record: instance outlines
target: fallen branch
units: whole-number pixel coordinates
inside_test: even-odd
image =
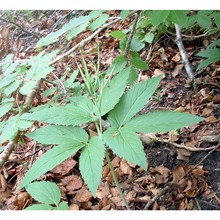
[[[30,35],[38,39],[40,39],[40,36],[36,34],[24,29],[23,27],[16,23],[12,21],[2,18],[0,18],[0,20],[5,21],[3,22],[9,23],[17,27],[22,31],[25,33]]]
[[[175,147],[183,149],[194,152],[203,151],[207,151],[212,150],[216,147],[201,148],[197,148],[189,147],[185,145],[174,143],[171,142],[165,139],[154,137],[156,136],[152,137],[151,137],[146,134],[139,134],[139,136],[142,142],[146,144],[149,144],[155,141],[158,142],[167,143],[167,144],[175,146]]]
[[[13,141],[9,141],[9,142],[5,147],[3,151],[0,155],[0,170],[4,165],[5,163],[8,159],[14,148],[17,143],[18,139],[18,134]],[[43,80],[39,80],[38,82],[37,80],[35,87],[34,87],[29,95],[26,99],[23,110],[20,113],[20,115],[26,112],[31,108],[31,103],[32,105],[33,100],[40,88],[42,81]]]
[[[193,81],[194,79],[194,73],[192,69],[192,67],[187,56],[187,53],[183,44],[182,40],[181,29],[178,24],[175,24],[176,36],[176,42],[180,52],[184,65],[187,75],[190,81]]]
[[[86,44],[85,43],[90,41],[91,40],[102,31],[106,28],[113,24],[114,24],[121,20],[121,17],[119,17],[115,19],[114,20],[107,23],[103,25],[99,28],[92,34],[88,37],[83,40],[77,44],[72,48],[66,52],[57,57],[48,64],[51,65],[62,59],[70,54],[76,50],[77,48],[82,47]],[[137,12],[138,11],[134,11],[129,14],[129,16],[130,16]]]

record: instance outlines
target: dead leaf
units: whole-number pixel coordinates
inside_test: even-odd
[[[120,170],[121,170],[123,174],[132,174],[132,170],[128,163],[125,159],[122,159],[120,163]]]
[[[175,183],[178,183],[178,181],[182,180],[182,179],[186,173],[188,169],[182,164],[180,165],[175,169],[173,171],[173,178]]]
[[[108,183],[106,182],[103,184],[102,182],[98,189],[96,195],[97,198],[102,199],[106,197],[110,194],[109,187]]]
[[[119,167],[119,165],[121,158],[119,156],[115,156],[113,160],[111,161],[112,165],[114,168]]]
[[[190,155],[192,154],[192,152],[185,149],[177,149],[177,159],[180,160],[188,160]]]
[[[210,116],[206,118],[205,121],[210,123],[214,123],[218,121],[218,119],[217,118],[213,116]]]
[[[169,177],[170,173],[170,170],[162,165],[161,165],[159,166],[158,166],[154,168],[154,172],[157,172],[161,174],[165,179]]]
[[[175,62],[179,62],[181,58],[179,54],[177,53],[171,60]]]
[[[202,114],[203,116],[207,116],[211,114],[213,111],[213,109],[208,108],[204,108]]]
[[[69,206],[69,210],[79,210],[79,206],[76,204],[72,204]]]
[[[66,177],[65,177],[62,179],[61,180],[66,189],[68,194],[72,194],[74,190],[81,188],[83,184],[82,178],[79,176],[75,175],[71,175]]]
[[[124,207],[125,206],[123,202],[124,201],[122,201],[120,196],[116,196],[112,198],[109,199],[118,207]]]
[[[104,166],[102,172],[102,176],[105,177],[107,176],[110,171],[109,165],[108,164]]]
[[[92,198],[92,194],[89,190],[84,187],[82,189],[77,192],[75,197],[74,198],[75,201],[79,202],[83,202],[90,201]]]
[[[51,170],[52,173],[59,174],[63,176],[71,172],[76,164],[76,161],[71,158],[68,158],[68,159],[64,161],[60,164]]]
[[[168,61],[168,59],[165,53],[165,51],[163,47],[162,47],[158,49],[158,52],[160,52],[160,57],[162,61]]]
[[[126,200],[128,203],[133,199],[135,198],[136,194],[136,192],[132,190],[133,191],[129,191],[127,195],[125,196]]]

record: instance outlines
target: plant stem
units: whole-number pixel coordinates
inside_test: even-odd
[[[106,149],[106,158],[109,165],[110,169],[111,172],[117,188],[121,198],[127,209],[130,210],[130,208],[126,200],[120,187],[119,182],[117,178],[113,167],[107,151]]]

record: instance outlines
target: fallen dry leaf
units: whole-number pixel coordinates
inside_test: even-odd
[[[83,184],[82,178],[79,176],[75,175],[71,175],[66,177],[65,177],[62,179],[61,180],[66,189],[68,194],[72,194],[74,190],[81,188]]]
[[[79,206],[76,204],[72,204],[69,206],[69,210],[79,210]]]
[[[179,62],[181,58],[179,54],[178,53],[174,56],[173,56],[171,60],[175,62]]]
[[[120,170],[121,170],[123,174],[132,174],[132,170],[130,166],[126,160],[124,159],[122,159],[120,163]]]
[[[109,187],[108,183],[106,181],[105,183],[101,183],[97,191],[96,196],[97,198],[102,199],[106,197],[110,194]]]
[[[75,201],[80,202],[86,202],[91,200],[92,198],[92,194],[89,190],[84,187],[77,192],[75,197],[74,198]]]
[[[205,121],[210,123],[214,123],[218,121],[218,119],[217,118],[213,116],[210,116],[206,118]]]
[[[67,174],[71,172],[76,164],[76,161],[71,158],[68,158],[68,159],[64,161],[53,169],[50,171],[53,173],[62,175],[62,176]]]

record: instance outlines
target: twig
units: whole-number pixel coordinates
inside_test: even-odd
[[[2,168],[4,164],[8,159],[16,144],[17,144],[18,134],[13,141],[9,141],[9,142],[5,147],[3,151],[0,155],[0,168]],[[31,107],[32,102],[38,91],[39,91],[42,80],[38,80],[40,81],[37,81],[35,87],[34,87],[29,95],[26,99],[23,110],[20,113],[20,115],[28,111]]]
[[[136,29],[136,24],[137,26],[138,19],[140,15],[140,11],[137,11],[136,18],[135,16],[133,27],[128,39],[127,42],[124,55],[125,55],[126,59],[127,58],[131,43],[132,39]]]
[[[12,21],[2,18],[0,18],[0,20],[4,21],[4,22],[13,24],[14,25],[27,34],[31,35],[36,38],[39,39],[41,39],[39,38],[41,37],[36,34],[24,29],[23,27],[16,23]]]
[[[90,41],[91,40],[102,31],[109,26],[116,23],[121,20],[121,17],[119,17],[115,19],[114,20],[107,23],[103,25],[98,29],[91,35],[83,40],[77,44],[72,48],[66,52],[57,57],[48,64],[51,65],[62,59],[70,54],[76,50],[77,48],[82,47],[86,44],[85,43]],[[130,16],[137,12],[138,11],[134,11],[129,14],[129,16]]]
[[[175,24],[176,34],[176,42],[180,52],[184,65],[187,75],[190,81],[193,81],[194,79],[194,73],[192,69],[192,67],[187,56],[187,53],[183,44],[182,39],[181,33],[181,29],[178,24]]]
[[[160,191],[157,195],[156,195],[146,204],[145,209],[148,210],[152,204],[158,200],[170,187],[170,185],[168,185],[161,190]]]
[[[190,147],[180,144],[169,142],[168,140],[155,137],[151,138],[151,137],[146,136],[146,134],[139,134],[139,136],[142,142],[148,144],[151,142],[155,141],[160,142],[166,143],[174,146],[178,148],[180,148],[188,150],[194,152],[203,151],[207,151],[212,150],[216,147],[200,148],[194,148]]]

